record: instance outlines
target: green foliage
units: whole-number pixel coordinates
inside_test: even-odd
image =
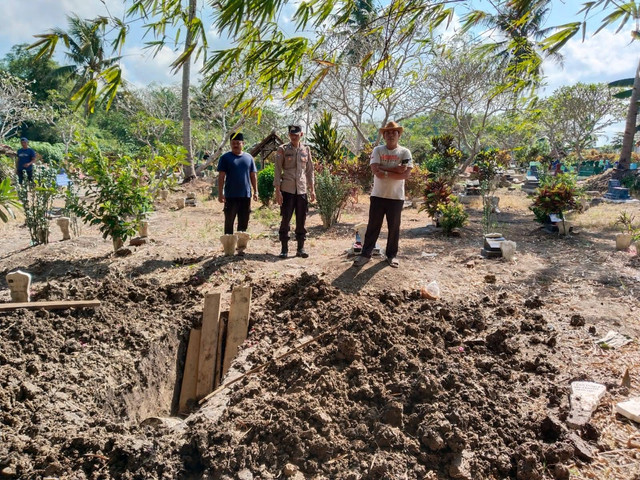
[[[405,193],[410,198],[418,198],[422,196],[430,173],[425,167],[417,165],[412,168],[410,176],[405,181]]]
[[[12,159],[4,155],[0,155],[0,180],[7,178],[11,178],[15,171],[15,160]]]
[[[439,207],[442,205],[446,205],[452,201],[452,188],[443,178],[429,178],[426,183],[424,191],[424,204],[420,207],[419,212],[426,211],[433,220],[437,219],[439,215]]]
[[[354,187],[363,191],[368,191],[371,187],[373,183],[373,175],[370,166],[370,159],[373,148],[371,144],[366,144],[358,156],[346,159],[339,163],[332,166],[332,173],[348,180]]]
[[[19,184],[16,179],[16,190],[21,203],[25,216],[25,222],[29,231],[31,239],[33,245],[43,244],[47,244],[49,232],[47,216],[52,207],[53,200],[58,192],[56,182],[57,169],[46,166],[36,165],[33,169],[33,182],[28,181],[25,174],[23,183]]]
[[[315,182],[316,201],[318,205],[318,209],[325,228],[329,228],[337,222],[342,210],[346,204],[352,190],[352,184],[339,176],[331,174],[328,169],[323,169],[320,173],[316,175]]]
[[[488,194],[495,189],[495,180],[499,171],[498,156],[499,151],[496,149],[488,149],[477,153],[474,159],[474,163],[478,170],[478,178],[484,195]]]
[[[625,233],[632,234],[639,228],[634,225],[635,218],[633,214],[630,214],[626,211],[622,211],[617,218],[614,224],[614,226],[618,228],[621,233]]]
[[[7,177],[0,181],[0,218],[4,223],[8,222],[10,217],[15,219],[15,215],[12,208],[19,208],[20,204],[18,196],[12,186],[9,178]]]
[[[35,141],[29,140],[29,147],[33,149],[42,159],[42,162],[56,166],[60,166],[64,158],[65,145],[61,143],[50,144],[52,143]],[[20,142],[18,137],[14,137],[6,143],[16,150],[21,148]]]
[[[536,222],[546,223],[547,217],[551,214],[556,214],[559,218],[564,219],[564,214],[569,210],[581,210],[582,206],[579,201],[580,192],[577,186],[575,177],[567,174],[562,174],[554,176],[548,176],[538,190],[534,199],[533,204],[530,208],[534,213]]]
[[[461,162],[463,157],[463,153],[453,146],[454,140],[453,136],[449,135],[441,135],[443,136],[433,137],[431,141],[432,147],[432,153],[422,165],[435,176],[446,179],[450,182],[455,178],[458,166]]]
[[[332,114],[325,110],[319,122],[313,125],[309,139],[315,158],[321,163],[328,165],[333,165],[341,162],[346,153],[346,149],[344,145],[344,135],[338,133],[337,127],[332,125]]]
[[[274,172],[275,168],[273,164],[269,164],[263,169],[259,172],[257,176],[258,190],[258,196],[260,200],[263,205],[268,206],[273,197],[275,189],[274,184]]]
[[[183,166],[188,164],[186,151],[183,146],[159,143],[157,154],[155,154],[148,148],[142,150],[141,160],[148,174],[148,179],[149,191],[152,195],[159,190],[164,189],[169,189],[176,186],[177,182],[177,176]]]
[[[144,172],[142,163],[128,156],[107,157],[103,155],[95,141],[85,140],[69,155],[67,172],[76,184],[87,193],[82,197],[69,198],[69,210],[89,224],[98,226],[104,238],[110,237],[114,240],[124,241],[136,233],[140,219],[151,209],[152,202],[148,186],[141,184]]]
[[[628,174],[621,178],[621,185],[629,189],[631,194],[636,195],[640,193],[640,175]]]
[[[445,234],[450,235],[454,229],[463,227],[467,222],[469,216],[466,212],[463,205],[458,200],[454,195],[450,202],[438,205],[439,222]]]

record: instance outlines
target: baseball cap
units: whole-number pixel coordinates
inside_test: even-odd
[[[21,137],[20,140],[21,142],[25,141],[23,142],[28,142],[28,139],[25,137]]]
[[[293,134],[297,134],[302,133],[302,130],[300,126],[298,125],[289,125],[288,128],[288,133]]]
[[[243,133],[239,132],[235,132],[237,133],[231,135],[230,138],[230,140],[244,141],[244,138]]]

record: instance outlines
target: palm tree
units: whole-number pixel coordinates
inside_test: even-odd
[[[541,66],[544,56],[560,57],[556,51],[547,51],[542,47],[541,42],[551,29],[541,28],[550,11],[551,0],[509,0],[511,1],[496,4],[496,13],[489,13],[485,11],[473,11],[466,15],[464,22],[465,32],[478,25],[495,29],[498,38],[482,46],[480,52],[484,54],[491,54],[500,59],[509,76],[511,85],[518,90],[537,87],[541,78],[542,70]]]
[[[68,22],[68,31],[58,28],[52,30],[47,36],[49,38],[56,37],[63,40],[68,50],[65,55],[72,63],[57,69],[55,73],[74,80],[74,85],[72,89],[72,99],[83,105],[87,116],[94,111],[96,99],[98,95],[98,89],[104,87],[108,82],[107,77],[119,76],[120,71],[118,64],[120,56],[110,57],[106,54],[105,45],[105,26],[109,20],[103,17],[89,20],[83,19],[75,15],[67,16]]]

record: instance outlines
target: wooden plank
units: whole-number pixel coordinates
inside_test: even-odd
[[[98,307],[102,303],[98,300],[62,300],[58,301],[49,301],[29,302],[7,303],[0,303],[0,311],[8,311],[21,308],[30,309],[30,310],[37,309],[53,310],[56,309],[79,308],[92,307]]]
[[[233,289],[230,307],[223,361],[221,375],[224,376],[228,371],[231,363],[237,354],[238,348],[246,339],[248,332],[248,328],[251,298],[251,287],[248,286],[244,287],[237,287]]]
[[[213,381],[217,350],[219,323],[220,305],[221,293],[210,293],[205,295],[203,311],[203,320],[199,354],[197,384],[196,395],[198,399],[204,397],[213,390]]]
[[[201,334],[201,329],[192,329],[190,332],[184,368],[179,403],[179,413],[186,413],[188,409],[187,405],[189,400],[196,401],[196,392],[199,354]]]

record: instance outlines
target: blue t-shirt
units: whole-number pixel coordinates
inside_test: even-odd
[[[253,157],[244,151],[241,155],[236,155],[231,152],[227,152],[220,157],[217,169],[218,172],[225,172],[225,176],[224,196],[230,198],[251,198],[251,190],[250,173],[258,171],[257,170]]]
[[[25,164],[29,163],[35,159],[36,155],[35,151],[30,148],[21,148],[17,150],[18,162],[18,168],[17,166],[18,171],[25,170],[30,170],[34,167],[32,165],[28,167],[24,167]]]

